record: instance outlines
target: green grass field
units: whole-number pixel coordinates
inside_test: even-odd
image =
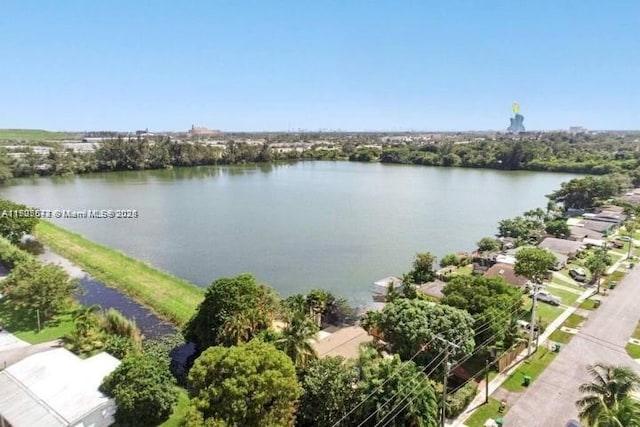
[[[579,297],[579,295],[566,290],[552,287],[548,287],[547,290],[552,294],[557,296],[561,298],[563,304],[569,306],[573,305],[573,304]]]
[[[551,334],[549,338],[551,341],[558,342],[563,344],[567,344],[571,339],[573,335],[563,331],[559,329],[557,329]]]
[[[48,141],[68,139],[77,135],[73,133],[61,132],[52,132],[44,130],[32,129],[0,129],[0,141]]]
[[[592,310],[596,309],[596,303],[594,299],[586,299],[580,304],[579,308],[587,310]]]
[[[626,346],[626,350],[629,355],[634,359],[640,359],[640,345],[637,345],[629,343]]]
[[[97,279],[112,287],[120,290],[150,308],[159,315],[180,326],[185,324],[191,317],[199,304],[203,300],[204,290],[188,282],[161,271],[141,261],[131,258],[120,252],[90,241],[78,234],[71,232],[45,221],[40,221],[36,230],[37,237],[55,252],[67,258]]]
[[[563,324],[563,326],[576,329],[577,328],[583,323],[585,319],[584,317],[574,313],[572,313]]]
[[[502,418],[508,411],[509,407],[507,406],[502,413],[499,412],[500,402],[497,400],[490,397],[489,399],[489,403],[484,405],[480,407],[466,420],[464,424],[469,427],[483,427],[486,421],[491,418],[493,419]]]
[[[42,329],[38,333],[37,326],[37,315],[35,311],[23,309],[15,310],[9,301],[0,301],[0,321],[6,329],[20,339],[32,344],[36,344],[50,341],[61,338],[73,329],[73,321],[71,315],[71,310],[47,321],[42,321],[41,325]]]
[[[175,406],[172,414],[170,418],[166,421],[159,426],[161,427],[177,427],[181,426],[186,413],[187,408],[189,403],[189,398],[186,390],[180,387],[176,387],[179,392],[177,404]]]
[[[532,384],[535,380],[554,359],[556,357],[556,353],[540,347],[529,360],[523,361],[513,374],[503,383],[502,387],[509,391],[517,392],[521,392],[527,389],[523,384],[524,375],[527,375],[531,377]]]

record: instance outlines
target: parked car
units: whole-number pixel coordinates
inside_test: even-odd
[[[570,277],[577,281],[581,282],[585,282],[587,278],[586,276],[586,272],[581,268],[573,268],[569,270],[569,273]]]
[[[532,327],[531,323],[523,320],[518,320],[517,323],[519,329],[528,332],[530,332]],[[535,324],[537,325],[533,326],[534,330],[534,334],[537,335],[540,333],[540,325]]]
[[[621,242],[615,241],[611,242],[611,243],[613,247],[619,249],[623,248],[624,244]]]
[[[536,295],[537,293],[537,299],[540,301],[545,302],[552,305],[560,305],[561,301],[559,297],[552,294],[545,290],[540,290],[536,292],[532,291],[529,296],[533,297],[535,292]]]

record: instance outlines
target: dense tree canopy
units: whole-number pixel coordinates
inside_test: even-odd
[[[105,394],[115,399],[117,410],[115,416],[117,424],[121,426],[156,426],[162,423],[171,415],[173,406],[177,400],[177,392],[175,386],[175,380],[169,372],[168,364],[161,360],[145,356],[132,356],[125,358],[117,368],[108,376],[103,381],[101,389]]]
[[[509,326],[518,316],[521,305],[522,291],[507,283],[501,278],[490,278],[479,276],[456,276],[447,283],[443,290],[444,296],[440,302],[466,311],[472,315],[475,321],[476,343],[492,344],[496,342],[504,342],[509,330]]]
[[[191,398],[187,419],[187,426],[199,427],[203,425],[234,425],[251,427],[272,426],[291,426],[294,422],[297,402],[302,390],[297,380],[294,366],[290,358],[270,344],[254,340],[248,343],[230,347],[214,346],[204,351],[195,362],[188,375]]]
[[[24,213],[30,209],[25,205],[12,202],[4,199],[0,199],[0,235],[6,238],[16,245],[24,234],[32,234],[38,221],[36,217],[29,215],[29,212]],[[23,214],[19,214],[21,210]]]
[[[433,268],[436,258],[431,252],[417,253],[413,263],[413,269],[410,274],[416,283],[425,283],[433,281],[435,278],[435,273]]]
[[[535,247],[528,247],[518,251],[516,255],[515,273],[526,277],[536,284],[541,284],[547,275],[549,270],[552,269],[556,262],[555,256],[550,252],[544,249]]]
[[[248,341],[257,333],[270,327],[276,313],[278,304],[277,298],[271,289],[266,286],[258,284],[253,276],[249,274],[243,274],[233,278],[222,278],[213,282],[206,292],[205,298],[194,315],[185,328],[185,338],[195,343],[199,349],[203,350],[210,346],[219,344],[232,345]]]
[[[438,427],[438,407],[437,398],[430,380],[425,376],[431,369],[423,374],[418,366],[412,362],[402,362],[397,356],[390,359],[381,359],[377,357],[370,357],[365,353],[358,362],[361,374],[361,379],[359,391],[363,396],[370,396],[360,408],[360,412],[355,421],[356,425],[371,427],[383,425],[398,427],[412,426],[427,427]]]
[[[476,243],[480,252],[492,252],[500,250],[502,246],[500,241],[498,239],[491,237],[485,237]]]
[[[570,236],[571,232],[568,224],[565,219],[560,218],[546,222],[546,226],[545,231],[555,237],[560,238],[566,238]]]
[[[549,197],[552,201],[563,204],[565,208],[587,209],[616,196],[622,191],[624,185],[631,185],[609,176],[601,177],[588,176],[583,178],[576,178],[562,184],[560,189],[552,193]]]
[[[360,387],[353,387],[360,382],[357,370],[340,357],[329,357],[311,361],[303,371],[301,377],[301,383],[303,391],[297,413],[296,426],[304,427],[331,426],[340,420],[364,398]],[[344,420],[343,425],[357,425],[356,419],[360,419],[362,411],[358,411]]]
[[[1,285],[10,300],[18,307],[23,307],[35,310],[40,310],[42,316],[46,319],[58,313],[69,304],[77,287],[76,281],[70,279],[68,275],[61,267],[50,264],[43,265],[33,259],[16,265]]]
[[[401,298],[387,304],[381,312],[368,312],[363,321],[363,326],[370,331],[381,333],[385,341],[389,343],[393,351],[398,354],[404,360],[410,360],[419,350],[424,349],[414,360],[425,364],[438,357],[445,348],[445,344],[434,337],[439,336],[458,345],[450,352],[453,358],[463,357],[471,352],[474,347],[474,320],[467,312],[447,305],[430,302],[420,299],[409,299]],[[427,348],[422,347],[429,343]]]

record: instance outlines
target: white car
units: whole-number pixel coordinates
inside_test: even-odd
[[[559,297],[552,294],[545,290],[540,290],[536,292],[537,296],[537,300],[553,305],[560,305],[561,301]],[[535,295],[533,290],[530,294],[531,298]]]

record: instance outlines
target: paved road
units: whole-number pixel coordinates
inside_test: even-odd
[[[579,332],[561,351],[559,355],[509,411],[505,419],[505,426],[542,427],[563,427],[568,419],[577,419],[578,411],[574,402],[581,396],[577,389],[581,384],[590,380],[585,366],[598,362],[630,366],[640,373],[640,365],[628,356],[624,348],[640,317],[640,269],[637,268],[630,272],[617,288],[604,297],[602,305],[592,313]]]

